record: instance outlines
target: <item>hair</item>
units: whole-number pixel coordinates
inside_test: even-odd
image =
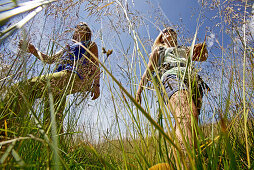
[[[77,31],[86,31],[86,35],[85,36],[87,37],[85,38],[91,40],[92,34],[92,32],[88,25],[84,22],[81,22],[74,28],[78,29],[75,31],[79,30]],[[73,35],[73,40],[75,37],[75,32]]]
[[[175,38],[176,44],[177,46],[177,36],[176,31],[172,28],[170,27],[168,27],[162,30],[162,31],[157,37],[154,42],[153,46],[152,47],[152,51],[158,47],[159,46],[163,46],[165,42],[164,42],[162,38],[164,33],[166,32],[170,32],[168,31],[175,33],[176,39]]]

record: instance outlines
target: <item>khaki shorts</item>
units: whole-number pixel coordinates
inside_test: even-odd
[[[189,87],[187,81],[183,81],[179,79],[176,75],[169,75],[163,80],[162,84],[163,83],[166,93],[169,99],[170,99],[171,96],[178,91],[183,90],[189,91]],[[192,83],[191,88],[192,100],[193,98],[194,103],[200,113],[200,110],[202,106],[203,89],[201,85],[201,84],[198,83],[198,80],[194,80],[196,81]],[[162,92],[162,97],[163,95],[166,100],[166,97],[165,97]]]
[[[67,70],[63,70],[63,71],[58,72],[40,76],[32,78],[27,82],[31,87],[32,88],[40,93],[42,91],[46,90],[45,87],[47,87],[47,82],[49,79],[51,89],[54,95],[56,95],[60,94],[64,92],[67,92],[67,94],[72,94],[78,92],[87,91],[91,91],[92,84],[93,80],[93,78],[92,78],[89,80],[81,80],[77,74]]]

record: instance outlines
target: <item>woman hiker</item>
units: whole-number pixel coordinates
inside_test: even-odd
[[[202,99],[203,95],[202,86],[207,88],[207,86],[198,75],[195,76],[195,69],[192,68],[192,79],[190,84],[187,74],[184,74],[187,69],[192,66],[190,64],[188,67],[188,58],[190,51],[190,49],[182,47],[178,47],[177,40],[177,35],[175,31],[171,28],[166,28],[159,34],[155,41],[153,45],[152,50],[147,67],[141,79],[138,89],[136,93],[136,99],[139,103],[141,99],[141,93],[148,80],[149,76],[149,70],[152,72],[157,70],[161,81],[167,94],[163,94],[163,89],[161,92],[165,102],[170,110],[171,114],[175,114],[175,116],[181,127],[175,126],[175,133],[183,150],[183,141],[182,136],[180,133],[180,127],[183,132],[183,136],[186,136],[188,142],[192,146],[192,127],[191,116],[193,116],[195,121],[198,122],[198,116],[199,116],[202,103]],[[193,55],[191,57],[192,61],[204,61],[208,58],[208,54],[205,43],[201,44],[194,45]],[[192,102],[190,102],[190,97],[192,97]],[[192,89],[190,93],[189,89]]]
[[[32,54],[44,62],[49,64],[56,63],[56,68],[54,73],[46,75],[39,76],[17,84],[11,87],[12,93],[15,97],[19,96],[16,102],[12,103],[10,109],[16,114],[15,118],[19,118],[21,113],[27,113],[27,106],[25,106],[24,102],[18,102],[23,100],[21,93],[25,95],[31,105],[33,105],[35,99],[42,98],[44,92],[48,90],[47,81],[48,79],[50,82],[50,90],[52,93],[55,106],[56,117],[56,121],[61,132],[63,132],[63,113],[65,106],[66,96],[69,94],[73,94],[79,92],[91,92],[92,101],[98,98],[100,94],[100,72],[99,65],[97,61],[98,57],[98,49],[96,43],[91,41],[92,32],[86,23],[81,22],[75,27],[75,31],[72,38],[73,38],[74,42],[58,52],[51,56],[44,54],[37,49],[31,43],[25,44],[22,40],[19,45],[22,50],[26,45],[25,51]],[[46,97],[44,106],[45,110],[43,115],[44,123],[49,124],[50,113],[49,108],[49,99]],[[97,59],[93,58],[92,53]],[[6,98],[11,99],[10,95]],[[49,96],[46,92],[45,96]],[[8,121],[4,120],[8,123]]]

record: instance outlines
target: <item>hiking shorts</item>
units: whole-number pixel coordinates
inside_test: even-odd
[[[181,80],[175,75],[169,75],[163,80],[162,84],[163,83],[166,93],[169,99],[170,99],[171,96],[178,91],[183,90],[188,90],[188,88],[185,83]],[[163,91],[162,92],[163,94]]]
[[[189,91],[189,89],[188,80],[184,80],[184,81],[180,79],[175,75],[171,75],[173,74],[169,75],[164,79],[162,83],[163,83],[165,90],[166,93],[168,97],[168,99],[170,99],[172,95],[178,91],[183,90]],[[199,80],[199,75],[198,78],[194,81],[192,83],[191,87],[192,93],[191,91],[192,97],[192,98],[199,112],[201,112],[200,111],[202,104],[203,90],[202,85]],[[165,101],[166,97],[165,98],[162,90],[161,92],[164,99]]]

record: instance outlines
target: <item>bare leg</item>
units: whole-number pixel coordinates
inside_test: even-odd
[[[75,81],[75,85],[80,81],[79,77],[75,74],[71,74],[70,72],[66,71],[63,71],[59,72],[47,75],[44,75],[40,77],[36,77],[30,80],[31,84],[38,84],[38,83],[44,87],[46,86],[46,83],[47,79],[50,79],[50,88],[52,92],[53,96],[54,108],[56,119],[57,126],[60,133],[63,133],[63,123],[64,117],[63,113],[65,108],[66,98],[67,95],[78,91],[78,89],[73,86],[74,82],[72,81]],[[44,107],[43,124],[46,125],[46,129],[49,126],[50,122],[50,106],[48,94],[45,94],[47,95],[43,97],[44,103]],[[43,90],[47,90],[49,89],[45,89]]]
[[[66,100],[66,96],[64,95],[55,95],[57,96],[53,96],[54,103],[54,109],[57,127],[59,129],[57,129],[59,133],[63,133],[64,132],[63,127],[64,115],[63,113],[65,108]],[[45,98],[43,121],[46,128],[49,126],[50,122],[50,108],[49,97]]]
[[[182,149],[184,149],[183,144],[183,140],[182,136],[180,132],[180,128],[182,130],[183,134],[186,138],[185,140],[192,146],[193,135],[192,132],[192,124],[191,115],[192,115],[195,121],[198,122],[198,114],[199,116],[198,110],[194,103],[195,102],[192,102],[192,106],[189,101],[188,92],[183,90],[177,92],[172,95],[169,101],[168,107],[171,108],[170,105],[171,103],[172,108],[172,112],[177,118],[176,122],[177,121],[179,122],[180,126],[175,126],[175,131],[181,145]],[[194,137],[194,142],[195,140],[195,135]]]
[[[66,71],[59,72],[47,75],[43,75],[38,77],[35,77],[29,80],[16,84],[9,88],[9,90],[5,96],[5,98],[3,102],[5,106],[4,108],[1,108],[0,119],[0,128],[4,129],[4,122],[7,122],[8,128],[10,130],[14,130],[16,133],[18,129],[14,127],[20,127],[18,124],[24,120],[28,115],[29,109],[29,105],[33,106],[35,99],[43,97],[43,93],[48,90],[46,85],[49,77],[50,81],[51,87],[54,96],[60,96],[65,92],[65,88],[68,83],[69,87],[66,91],[68,94],[73,93],[79,90],[75,89],[75,90],[71,88],[73,81],[69,81],[71,73]],[[75,83],[81,81],[76,74],[73,74],[73,78],[75,79]],[[64,104],[60,106],[59,114],[63,112],[64,108],[65,101],[63,101]],[[29,102],[24,102],[23,95],[27,100]],[[45,97],[48,97],[47,93],[45,93]],[[64,116],[58,116],[59,118]]]

